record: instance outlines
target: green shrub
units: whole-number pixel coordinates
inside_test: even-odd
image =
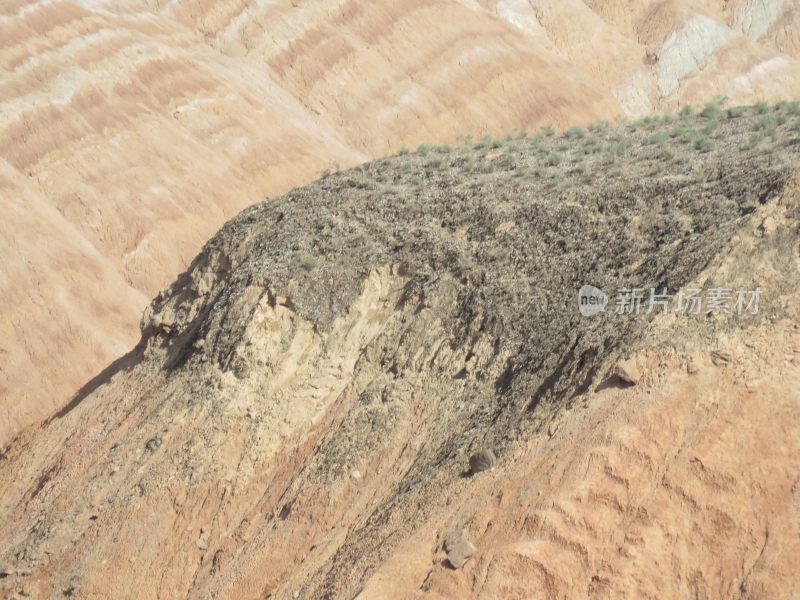
[[[715,119],[719,116],[720,110],[720,105],[716,102],[708,102],[704,107],[700,114],[701,117],[708,119]]]
[[[679,113],[681,117],[687,117],[691,116],[694,112],[694,110],[692,106],[688,104],[682,107]]]
[[[486,135],[475,145],[475,149],[483,149],[491,147],[493,141],[491,135]]]
[[[794,101],[787,104],[786,110],[789,115],[796,116],[800,116],[800,101]]]
[[[572,139],[580,139],[585,137],[585,131],[580,127],[574,126],[576,127],[572,127],[565,132],[565,137]]]
[[[559,155],[551,152],[547,156],[545,160],[548,165],[552,166],[556,166],[560,164],[562,159]]]
[[[598,153],[601,149],[601,145],[599,141],[594,139],[589,139],[581,148],[585,154],[594,154]]]
[[[405,147],[403,147],[398,151],[398,155],[403,156],[409,154],[409,150]]]
[[[696,139],[694,145],[695,149],[701,152],[709,152],[713,148],[713,144],[712,140],[705,136],[701,136]]]
[[[549,125],[542,127],[540,131],[540,134],[546,137],[551,137],[555,134],[555,130],[553,126],[552,125]]]
[[[435,152],[444,154],[449,153],[453,150],[452,149],[449,145],[441,145],[434,148]]]
[[[658,132],[647,137],[645,141],[645,145],[658,145],[662,144],[668,140],[670,136],[667,132]]]
[[[311,271],[316,267],[318,263],[317,259],[313,256],[307,256],[301,261],[301,266],[307,271]]]
[[[772,137],[776,135],[777,125],[777,119],[771,116],[761,116],[753,125],[752,129],[756,132],[761,132]]]
[[[725,110],[725,116],[729,119],[739,118],[745,114],[747,108],[739,106],[740,107],[732,107]]]
[[[673,138],[678,138],[684,136],[686,131],[686,127],[681,125],[675,127],[669,132],[669,137]]]
[[[696,130],[688,128],[689,129],[685,129],[679,141],[684,144],[692,143],[696,140],[698,136],[698,132]]]
[[[515,163],[514,154],[507,153],[502,156],[497,162],[499,166],[506,168],[513,167]]]
[[[627,148],[626,142],[618,141],[617,142],[613,142],[608,145],[608,149],[613,158],[624,154]]]
[[[588,130],[593,133],[604,133],[608,131],[609,125],[607,121],[601,121],[589,125]]]
[[[708,136],[714,133],[714,131],[719,127],[719,123],[716,119],[712,119],[703,127],[702,131],[704,135]]]
[[[423,144],[418,147],[417,152],[419,154],[424,157],[425,156],[430,152],[431,148],[431,146],[427,144]]]
[[[754,105],[754,109],[756,113],[762,115],[767,113],[769,109],[769,105],[767,103],[763,101],[759,101]]]

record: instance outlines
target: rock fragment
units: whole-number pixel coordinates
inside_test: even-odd
[[[444,548],[447,555],[447,560],[454,569],[458,569],[462,567],[471,556],[475,553],[476,549],[474,545],[467,539],[464,529],[459,529],[450,533],[445,539],[444,544]]]
[[[470,472],[473,474],[484,471],[489,470],[493,468],[496,460],[495,456],[492,451],[487,449],[488,450],[480,450],[469,457]]]
[[[614,373],[619,379],[628,384],[633,385],[637,384],[641,378],[641,374],[636,365],[632,360],[621,360],[615,367]]]

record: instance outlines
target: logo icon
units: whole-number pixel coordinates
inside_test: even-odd
[[[590,317],[604,311],[608,303],[608,296],[602,290],[590,285],[585,285],[578,291],[578,297],[579,311],[583,316]]]

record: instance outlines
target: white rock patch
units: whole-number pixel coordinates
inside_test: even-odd
[[[668,96],[677,90],[681,79],[690,73],[699,69],[703,61],[713,54],[716,49],[723,45],[736,35],[733,31],[719,22],[704,16],[699,15],[689,20],[682,28],[670,34],[663,46],[659,55],[658,70],[658,84],[662,95]]]
[[[787,0],[744,0],[737,8],[734,14],[733,29],[738,32],[753,40],[758,40],[767,32],[772,24],[778,19],[787,3]]]

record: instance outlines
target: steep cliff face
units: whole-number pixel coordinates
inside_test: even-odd
[[[652,123],[434,149],[377,160],[247,209],[224,226],[173,285],[154,300],[143,316],[141,343],[38,431],[28,431],[0,457],[0,588],[10,595],[102,597],[372,598],[686,596],[788,597],[798,586],[800,403],[798,305],[800,293],[800,127],[774,109],[775,135],[753,143],[751,131],[765,121],[758,111]],[[727,310],[614,314],[616,288],[732,290]],[[585,318],[578,310],[577,291],[589,283],[611,295],[607,312]],[[656,143],[669,132],[699,137],[716,122],[715,144]],[[734,290],[763,290],[758,311],[738,311]],[[637,385],[625,385],[612,373],[622,357],[632,362],[624,376]]]

